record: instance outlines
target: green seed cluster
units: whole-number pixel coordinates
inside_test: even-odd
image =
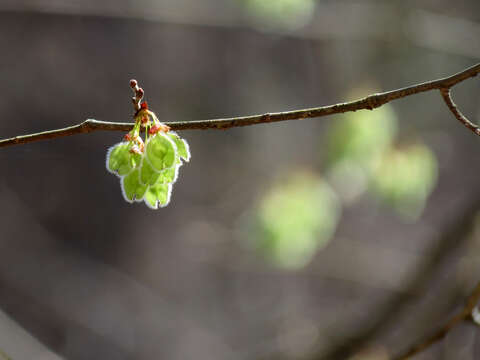
[[[147,138],[144,148],[140,152],[135,141],[127,141],[119,143],[110,148],[107,153],[106,167],[108,171],[117,175],[120,179],[122,193],[126,201],[130,203],[144,201],[147,206],[154,209],[168,205],[173,185],[177,178],[179,169],[184,161],[189,161],[190,155],[188,143],[173,132],[159,132]]]

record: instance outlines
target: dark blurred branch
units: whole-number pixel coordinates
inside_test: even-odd
[[[412,346],[405,352],[393,358],[393,360],[406,360],[430,347],[430,346],[443,339],[453,327],[466,320],[472,319],[472,312],[476,305],[480,300],[480,281],[470,295],[463,309],[457,314],[450,319],[447,323],[442,326],[431,335],[425,339],[422,340]]]
[[[436,89],[442,90],[442,94],[458,83],[475,76],[480,72],[480,63],[449,77],[418,84],[403,88],[386,92],[373,94],[359,100],[314,108],[275,113],[232,118],[178,122],[171,122],[165,123],[173,130],[216,129],[222,130],[237,127],[290,120],[298,120],[319,117],[365,109],[372,110],[381,106],[393,100]],[[27,143],[41,140],[50,139],[84,133],[88,133],[99,130],[118,131],[130,131],[134,123],[114,123],[89,119],[80,124],[65,128],[48,131],[5,139],[0,141],[0,147]],[[472,124],[462,115],[462,119],[468,121],[460,120],[465,124],[471,124],[469,128],[479,135],[476,126]],[[450,107],[454,114],[460,114],[454,105]]]
[[[440,238],[433,242],[428,257],[410,275],[403,294],[396,295],[384,304],[376,309],[376,315],[370,324],[363,325],[359,332],[348,336],[339,342],[332,345],[325,351],[305,358],[311,360],[333,360],[348,359],[352,357],[368,345],[375,338],[396,324],[403,313],[412,303],[412,301],[424,294],[440,266],[454,253],[456,249],[462,246],[467,239],[474,226],[480,204],[480,197],[475,196],[469,198],[459,211],[452,217],[440,232]]]

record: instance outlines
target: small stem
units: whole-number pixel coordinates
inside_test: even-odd
[[[472,311],[480,300],[480,282],[479,282],[469,296],[463,309],[427,338],[415,344],[403,353],[392,359],[395,360],[406,360],[423,351],[444,338],[453,327],[464,321],[472,318]]]
[[[459,121],[466,127],[477,135],[480,135],[480,131],[479,127],[471,122],[463,115],[454,102],[451,96],[450,89],[451,88],[441,88],[440,91],[441,94],[443,99],[450,110]]]

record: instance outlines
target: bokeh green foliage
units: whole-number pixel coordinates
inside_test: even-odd
[[[393,149],[384,154],[379,165],[375,170],[372,180],[372,190],[382,199],[396,210],[403,218],[414,220],[420,216],[424,208],[426,200],[433,189],[436,182],[437,174],[437,162],[434,154],[425,144],[415,144],[402,149]]]
[[[352,161],[369,171],[375,167],[383,153],[392,146],[397,130],[397,118],[389,103],[373,111],[364,111],[350,112],[340,116],[340,119],[335,119],[333,125],[329,130],[327,137],[327,167],[335,166],[344,161]]]
[[[405,221],[414,221],[421,215],[428,197],[434,188],[437,177],[437,161],[435,155],[428,146],[419,140],[400,146],[397,142],[397,133],[398,121],[394,110],[388,103],[373,111],[350,112],[333,119],[325,140],[324,177],[318,174],[297,172],[294,168],[285,179],[272,185],[269,191],[259,199],[259,204],[254,212],[254,230],[251,236],[255,241],[255,248],[268,259],[278,266],[288,268],[298,268],[307,264],[317,251],[326,245],[331,238],[339,220],[342,206],[347,206],[364,194],[374,196],[379,202],[388,206]]]
[[[258,27],[265,28],[274,28],[280,30],[289,30],[294,29],[306,24],[312,17],[315,9],[315,0],[237,0],[244,5],[248,13],[255,22]]]
[[[326,164],[329,178],[335,180],[333,184],[340,196],[348,201],[350,195],[355,198],[367,191],[385,204],[389,205],[396,213],[406,220],[415,220],[420,216],[424,208],[426,200],[433,189],[437,179],[437,161],[434,154],[427,145],[418,140],[407,146],[399,146],[395,144],[397,132],[397,117],[390,104],[386,104],[373,111],[363,111],[347,113],[340,118],[335,120],[328,135]],[[352,189],[358,191],[352,196]],[[360,180],[362,186],[357,185]]]
[[[326,174],[332,185],[347,204],[355,200],[367,190],[373,172],[380,162],[383,155],[393,144],[397,130],[397,121],[396,116],[392,108],[387,104],[373,111],[350,112],[335,119],[327,134],[326,145]]]
[[[297,173],[283,181],[277,183],[263,196],[255,214],[255,248],[276,265],[288,268],[296,268],[304,266],[310,260],[317,250],[325,246],[335,230],[340,214],[340,205],[336,196],[328,184],[319,177],[313,174],[303,173]]]

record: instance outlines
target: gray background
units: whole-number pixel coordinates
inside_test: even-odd
[[[122,133],[100,132],[0,149],[0,348],[13,359],[53,359],[57,356],[72,359],[291,359],[306,356],[344,358],[368,345],[367,359],[386,359],[441,323],[458,306],[480,276],[479,235],[469,226],[479,205],[478,139],[456,122],[436,91],[396,101],[393,106],[400,118],[400,136],[419,135],[435,152],[439,161],[439,182],[418,223],[405,223],[389,210],[367,197],[345,210],[333,240],[307,267],[296,271],[276,270],[243,245],[242,218],[280,173],[292,169],[321,170],[326,130],[336,117],[273,124],[222,131],[186,131],[180,134],[190,142],[193,160],[182,168],[169,207],[156,211],[123,202],[117,179],[105,170],[106,149],[121,139]],[[348,90],[368,81],[388,90],[452,74],[480,60],[480,3],[476,1],[319,1],[310,23],[294,31],[257,28],[239,1],[211,0],[151,1],[81,1],[1,0],[0,5],[0,133],[2,138],[76,124],[88,118],[112,121],[131,121],[129,78],[138,79],[154,112],[163,120],[187,120],[226,117],[316,106],[344,101]],[[460,326],[418,359],[474,359],[480,340],[471,325]],[[480,82],[474,78],[454,88],[454,98],[472,121],[479,121]]]

